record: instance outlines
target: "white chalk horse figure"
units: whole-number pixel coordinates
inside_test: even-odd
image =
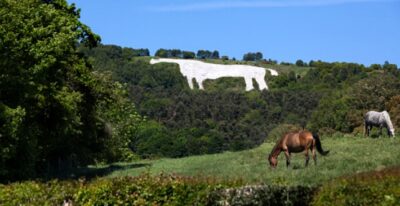
[[[395,136],[394,129],[393,125],[390,119],[390,117],[387,111],[378,112],[374,111],[370,111],[366,113],[364,117],[365,128],[365,132],[368,137],[373,126],[381,128],[380,129],[380,135],[382,135],[382,128],[384,127],[387,129],[388,135],[393,137]]]
[[[199,86],[199,89],[204,89],[203,81],[207,79],[217,79],[223,77],[243,77],[245,81],[246,85],[246,91],[254,90],[252,79],[254,78],[258,84],[260,91],[264,89],[268,90],[268,87],[264,79],[266,73],[265,68],[247,65],[228,65],[205,63],[200,61],[194,60],[173,59],[161,58],[159,59],[151,59],[149,64],[153,64],[162,62],[171,63],[175,63],[179,64],[180,71],[187,79],[190,88],[193,89],[193,84],[192,80],[195,79]],[[277,71],[270,69],[272,75],[277,76]]]

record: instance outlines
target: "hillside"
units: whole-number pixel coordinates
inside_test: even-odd
[[[336,131],[356,134],[361,131],[363,114],[368,110],[388,110],[394,118],[395,126],[400,123],[397,93],[400,88],[400,73],[395,65],[390,64],[366,66],[352,63],[312,61],[308,65],[313,67],[301,67],[291,64],[275,64],[268,61],[237,61],[222,59],[206,59],[201,61],[219,64],[246,64],[277,70],[280,76],[271,76],[268,71],[265,79],[269,87],[268,91],[254,91],[246,92],[243,78],[222,78],[204,81],[204,91],[197,89],[191,90],[184,76],[180,73],[178,65],[169,63],[149,64],[151,57],[130,55],[129,48],[103,45],[91,50],[81,48],[92,62],[95,70],[110,73],[114,80],[124,83],[129,91],[130,97],[141,115],[146,117],[147,122],[140,125],[131,143],[131,149],[142,158],[157,157],[176,157],[241,150],[257,147],[269,136],[270,131],[284,124],[291,124],[298,127],[305,127],[314,131],[330,134]],[[194,87],[199,88],[195,81]],[[382,88],[386,92],[379,92]]]
[[[129,147],[142,158],[157,157],[179,157],[227,151],[234,151],[253,148],[263,143],[273,129],[285,124],[290,124],[296,127],[305,127],[314,131],[330,134],[337,132],[358,134],[361,130],[363,114],[368,110],[388,110],[394,118],[395,126],[400,124],[400,111],[397,107],[400,73],[395,65],[390,64],[365,66],[353,63],[311,61],[308,65],[313,67],[301,67],[291,64],[277,64],[267,61],[241,61],[222,59],[206,59],[201,61],[218,64],[239,64],[259,66],[277,70],[280,76],[272,76],[267,72],[265,79],[269,87],[268,91],[254,91],[246,92],[243,78],[222,78],[204,81],[205,90],[190,89],[185,77],[180,73],[178,65],[169,63],[149,64],[151,57],[130,55],[132,49],[106,45],[91,50],[80,48],[92,62],[95,70],[110,73],[113,79],[126,84],[132,101],[138,110],[139,114],[147,118],[147,122],[140,125]],[[195,89],[199,86],[194,82]]]

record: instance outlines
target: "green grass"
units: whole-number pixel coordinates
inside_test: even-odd
[[[209,176],[224,179],[241,179],[248,184],[296,185],[316,185],[337,177],[362,172],[374,170],[380,170],[384,168],[393,166],[400,165],[400,138],[382,138],[378,139],[347,136],[346,137],[326,138],[322,139],[323,149],[331,151],[329,155],[324,157],[318,154],[318,164],[316,167],[311,159],[308,168],[304,166],[305,159],[303,153],[293,154],[290,168],[286,168],[285,156],[282,152],[278,159],[279,161],[277,169],[268,168],[266,157],[270,153],[273,143],[266,143],[254,149],[237,152],[226,152],[218,154],[194,156],[176,159],[165,158],[154,160],[145,160],[128,163],[116,163],[111,166],[105,166],[91,167],[92,170],[103,170],[109,168],[106,177],[127,176],[136,176],[146,172],[155,175],[162,173],[170,173],[188,176]]]

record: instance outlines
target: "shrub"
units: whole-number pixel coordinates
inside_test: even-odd
[[[28,181],[21,183],[15,183],[7,185],[0,185],[0,205],[10,206],[15,205],[44,206],[42,205],[60,205],[66,200],[72,201],[73,205],[171,205],[206,205],[210,193],[219,189],[231,187],[241,184],[241,181],[218,181],[214,179],[202,177],[185,177],[174,175],[167,175],[161,174],[157,176],[151,176],[147,174],[135,177],[101,178],[90,181],[75,180],[67,181],[52,181],[48,182]]]
[[[204,205],[208,194],[214,189],[219,187],[219,184],[210,180],[201,181],[201,179],[171,175],[161,175],[154,177],[143,175],[138,177],[124,177],[111,179],[100,179],[88,185],[80,191],[75,197],[75,202],[84,205],[169,205]]]
[[[14,183],[6,186],[0,184],[0,205],[28,205],[32,206],[53,205],[61,205],[65,200],[69,200],[75,205],[166,205],[219,205],[228,203],[230,205],[305,205],[310,201],[315,190],[315,188],[304,186],[289,187],[281,186],[266,186],[268,185],[239,187],[243,182],[239,180],[228,180],[223,181],[210,178],[200,177],[184,177],[176,175],[168,175],[162,174],[155,176],[151,176],[148,174],[135,177],[101,178],[90,181],[75,180],[67,181],[51,181],[46,183],[34,181],[29,181],[22,183]]]
[[[61,205],[64,200],[71,199],[75,193],[79,190],[79,181],[58,181],[54,180],[46,183],[42,183],[33,181],[28,181],[21,183],[16,183],[5,186],[6,185],[0,185],[0,205],[6,206],[21,205],[37,206],[50,205]]]
[[[306,186],[287,187],[281,186],[275,186],[263,185],[261,186],[248,186],[239,188],[227,189],[220,190],[211,194],[208,204],[211,205],[273,205],[277,206],[282,205],[308,205],[312,198],[315,190],[315,188]]]
[[[400,205],[400,167],[396,168],[392,168],[379,171],[375,171],[358,174],[353,176],[336,179],[323,185],[313,199],[312,205],[322,205],[326,206],[333,205],[366,205],[370,206],[375,205]]]

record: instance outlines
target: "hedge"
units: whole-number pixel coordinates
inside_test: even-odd
[[[243,182],[239,180],[226,181],[205,177],[185,177],[177,175],[163,174],[153,176],[146,174],[136,177],[99,178],[88,181],[82,179],[78,180],[61,181],[55,180],[47,182],[33,181],[18,182],[6,185],[0,185],[0,205],[9,206],[45,206],[62,205],[64,201],[70,201],[73,206],[130,205],[253,205],[362,205],[400,205],[400,168],[392,168],[379,171],[369,172],[340,178],[330,181],[319,187],[299,186],[273,186],[269,185],[249,186],[243,186]]]
[[[47,182],[33,181],[26,181],[22,183],[14,183],[6,185],[0,185],[0,205],[5,206],[12,206],[16,205],[25,206],[31,206],[62,205],[64,201],[70,201],[74,206],[81,205],[85,206],[94,205],[205,205],[209,204],[208,197],[212,192],[223,188],[233,187],[242,184],[240,181],[218,181],[211,178],[195,177],[184,177],[176,175],[169,175],[161,174],[157,176],[152,176],[146,174],[136,177],[99,178],[90,181],[82,180],[56,181],[56,180]]]
[[[265,205],[292,205],[298,203],[302,203],[309,202],[311,195],[309,195],[310,188],[300,187],[259,186],[236,188],[244,183],[240,181],[223,181],[210,178],[200,177],[184,177],[176,175],[168,175],[162,174],[157,176],[143,175],[135,177],[100,178],[89,181],[81,180],[59,181],[42,182],[34,181],[28,181],[21,183],[14,183],[7,185],[0,185],[0,205],[8,206],[21,205],[31,206],[62,205],[64,201],[71,201],[73,206],[84,205],[82,206],[101,205],[237,205],[241,203],[248,205],[259,203]]]
[[[303,186],[294,186],[290,187],[280,186],[261,185],[257,186],[246,186],[238,188],[225,189],[213,192],[209,197],[209,204],[212,205],[261,205],[266,206],[295,205],[300,206],[304,205],[308,205],[312,199],[314,192],[316,189],[315,187]]]
[[[319,189],[313,200],[312,205],[318,206],[341,205],[367,205],[365,206],[382,205],[388,206],[391,205],[400,205],[400,167],[395,168],[391,168],[379,171],[373,171],[336,179],[325,184]]]

